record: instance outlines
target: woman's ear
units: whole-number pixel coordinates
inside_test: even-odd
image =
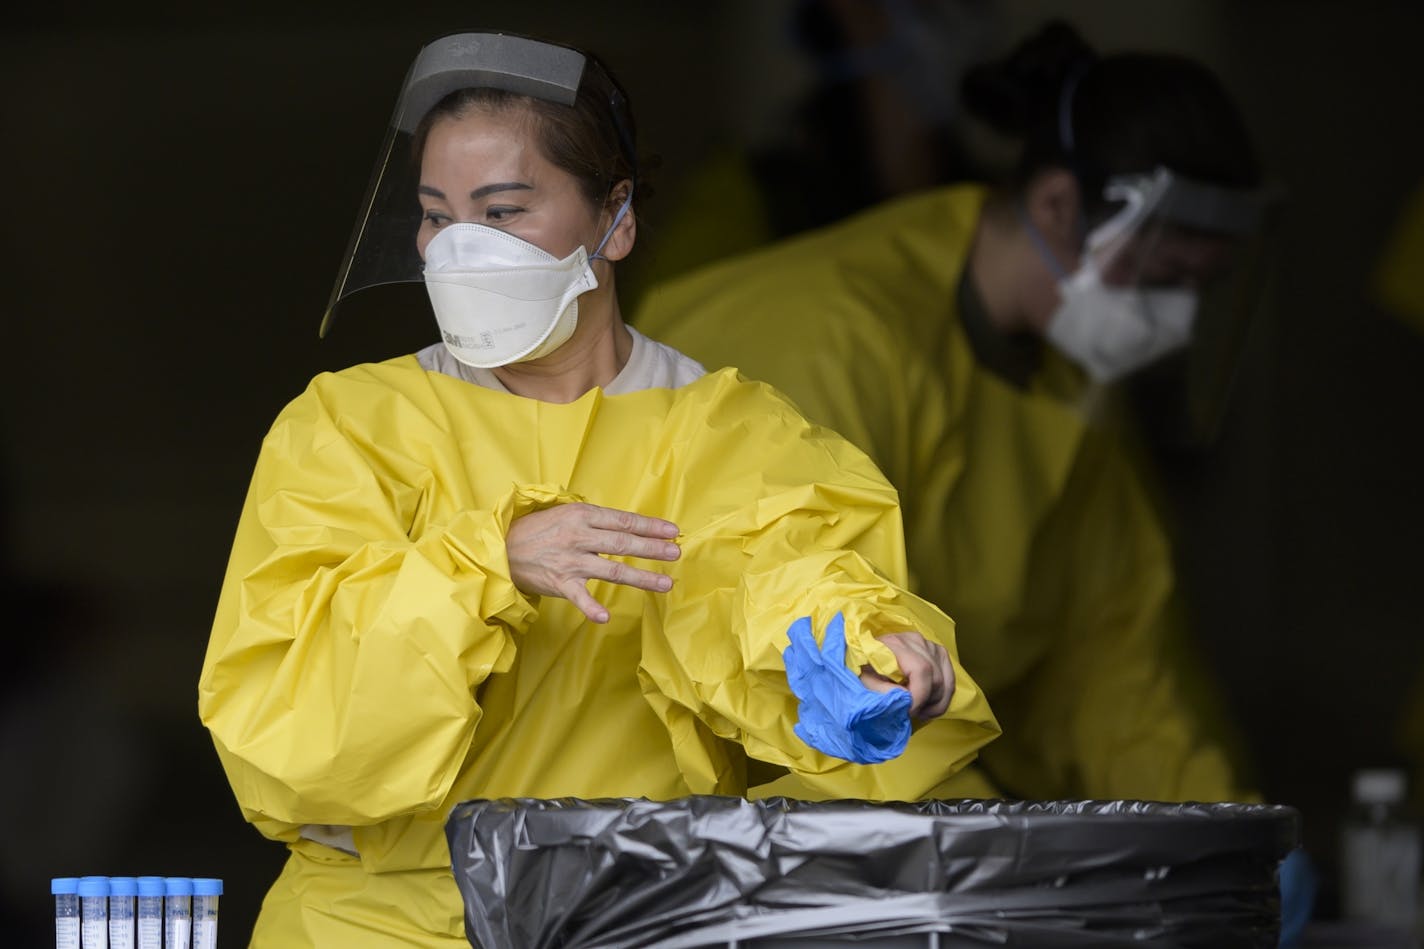
[[[601,224],[605,232],[611,225],[611,231],[600,255],[610,261],[618,261],[624,259],[631,251],[635,243],[637,226],[636,216],[632,203],[628,204],[621,217],[618,216],[632,192],[632,181],[625,179],[614,187],[601,217]]]
[[[1026,213],[1033,224],[1056,252],[1067,251],[1062,257],[1065,261],[1076,259],[1082,239],[1082,196],[1075,176],[1068,170],[1061,168],[1049,168],[1035,174],[1024,189],[1023,198]]]

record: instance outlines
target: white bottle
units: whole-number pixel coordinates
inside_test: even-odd
[[[1413,932],[1417,921],[1421,850],[1419,826],[1405,813],[1406,778],[1402,769],[1372,769],[1355,772],[1352,784],[1352,803],[1342,828],[1343,902],[1346,917],[1365,920],[1406,932]]]

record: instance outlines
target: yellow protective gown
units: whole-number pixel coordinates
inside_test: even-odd
[[[1424,258],[1424,183],[1420,183],[1405,201],[1390,238],[1373,274],[1373,296],[1377,302],[1419,332],[1424,333],[1424,266],[1420,266]]]
[[[836,225],[708,267],[652,289],[632,323],[709,366],[734,366],[781,389],[813,420],[834,429],[868,452],[902,494],[910,565],[916,591],[955,615],[962,655],[994,702],[1004,733],[979,759],[1001,792],[1023,798],[1251,799],[1237,784],[1227,757],[1187,708],[1172,664],[1165,656],[1173,573],[1167,544],[1151,506],[1122,453],[1084,421],[1082,375],[1051,352],[1026,389],[1013,386],[978,362],[957,307],[958,290],[986,194],[978,187],[952,187],[888,203]]]
[[[810,425],[773,390],[724,370],[684,387],[609,396],[596,389],[571,404],[550,404],[493,391],[422,369],[413,356],[321,376],[281,414],[265,441],[243,510],[201,677],[199,707],[246,818],[293,853],[267,899],[253,939],[258,946],[463,945],[462,907],[450,870],[442,823],[455,802],[478,797],[642,796],[655,799],[709,793],[912,799],[936,794],[998,730],[983,695],[962,668],[947,716],[918,727],[902,757],[877,766],[854,765],[814,752],[793,735],[796,708],[780,656],[791,621],[810,614],[819,632],[836,610],[845,612],[849,662],[895,673],[895,659],[874,634],[915,629],[955,650],[951,620],[906,591],[903,537],[896,494],[865,456],[836,435]],[[611,610],[609,624],[591,624],[565,599],[524,597],[510,579],[504,535],[514,517],[575,499],[665,517],[681,527],[681,560],[656,566],[676,579],[666,595],[594,581],[590,592]],[[359,857],[309,840],[348,828]]]

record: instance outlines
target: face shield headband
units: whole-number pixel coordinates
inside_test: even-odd
[[[421,219],[415,191],[419,170],[411,153],[411,138],[425,115],[448,94],[466,88],[498,89],[571,107],[575,104],[588,61],[583,53],[570,48],[514,35],[494,33],[464,33],[443,37],[423,47],[407,74],[321,324],[320,335],[328,333],[339,304],[360,290],[379,285],[423,282],[423,266],[414,243]],[[626,214],[637,185],[635,142],[625,98],[615,86],[607,102],[620,146],[633,172],[632,185],[614,223]]]

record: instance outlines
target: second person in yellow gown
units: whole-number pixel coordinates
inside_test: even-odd
[[[970,73],[970,107],[1017,131],[1026,144],[1017,183],[997,192],[978,185],[949,186],[883,204],[843,222],[706,267],[651,289],[633,322],[710,366],[734,366],[785,391],[803,411],[865,449],[901,492],[914,588],[956,616],[964,659],[994,700],[1005,735],[980,757],[979,790],[963,775],[965,791],[1029,798],[1250,799],[1253,795],[1189,698],[1171,651],[1174,575],[1171,551],[1152,505],[1113,432],[1094,424],[1093,408],[1106,384],[1185,341],[1197,286],[1213,278],[1260,206],[1257,166],[1239,115],[1215,79],[1199,65],[1175,57],[1125,54],[1096,58],[1068,29],[1054,26],[1005,58]]]

